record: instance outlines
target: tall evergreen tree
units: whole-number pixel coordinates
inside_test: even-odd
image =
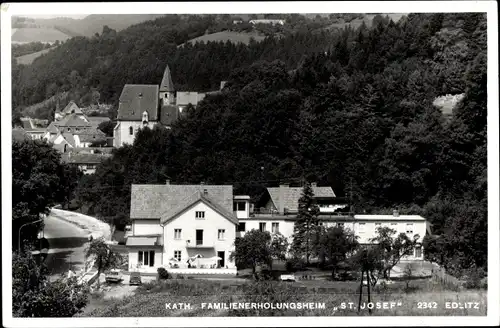
[[[314,198],[314,193],[310,183],[306,182],[303,189],[302,194],[298,202],[298,211],[297,220],[294,226],[294,231],[292,247],[292,252],[297,256],[305,256],[307,264],[309,261],[310,257],[313,253],[315,241],[319,240],[318,235],[320,233],[319,228],[319,221],[318,217],[319,213],[319,208]]]

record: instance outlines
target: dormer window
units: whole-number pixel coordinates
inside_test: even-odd
[[[148,115],[147,111],[144,111],[142,115],[142,122],[145,124],[147,124],[149,119],[148,116]]]

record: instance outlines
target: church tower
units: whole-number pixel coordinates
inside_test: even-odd
[[[175,105],[175,94],[174,85],[172,81],[170,70],[168,65],[167,65],[160,85],[159,92],[159,96],[161,104],[161,106],[170,105]]]

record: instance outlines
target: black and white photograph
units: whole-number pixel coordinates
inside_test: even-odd
[[[29,3],[3,3],[1,8],[2,108],[2,245],[3,325],[7,327],[208,326],[490,326],[499,325],[499,243],[498,22],[496,1],[348,2],[291,2]]]

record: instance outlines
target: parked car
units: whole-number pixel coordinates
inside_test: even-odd
[[[296,280],[296,279],[295,275],[291,274],[283,274],[280,276],[280,280],[283,281],[291,281],[295,282]]]
[[[118,269],[113,269],[106,273],[105,278],[106,282],[119,282],[123,280],[123,277],[121,271]]]
[[[129,285],[141,285],[142,283],[140,272],[131,272],[130,275]]]

